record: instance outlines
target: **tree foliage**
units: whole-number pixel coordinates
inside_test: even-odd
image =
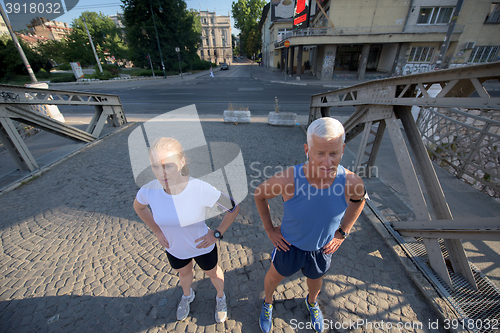
[[[0,35],[0,77],[6,76],[9,74],[27,75],[28,73],[20,55],[9,34]],[[35,73],[39,71],[45,64],[41,56],[18,37],[19,42],[30,65]]]
[[[115,59],[123,59],[127,58],[127,48],[123,39],[121,31],[109,17],[101,13],[86,11],[81,14],[78,18],[74,19],[71,25],[73,30],[64,40],[63,56],[66,61],[79,62],[83,65],[95,64],[96,61],[93,52],[83,20],[85,19],[87,26],[97,53],[102,63],[106,52],[107,54],[115,56]]]
[[[266,0],[240,0],[232,2],[232,13],[235,23],[235,27],[241,31],[240,35],[242,51],[243,51],[250,55],[259,53],[261,46],[261,34],[259,30],[259,21],[261,17],[263,9],[266,4]]]
[[[178,69],[178,59],[175,48],[179,46],[181,59],[188,66],[200,60],[196,53],[201,38],[201,25],[196,11],[187,10],[187,4],[182,0],[121,0],[123,4],[123,16],[127,40],[129,44],[130,56],[136,65],[142,67],[149,67],[149,62],[146,57],[149,52],[154,68],[161,68],[161,60],[158,45],[158,40],[160,45],[163,59],[166,70]],[[156,23],[157,34],[155,30]]]

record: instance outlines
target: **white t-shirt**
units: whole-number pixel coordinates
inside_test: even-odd
[[[207,234],[208,228],[205,223],[205,212],[207,207],[211,207],[216,203],[220,196],[221,192],[209,184],[201,180],[193,178],[189,178],[188,184],[180,194],[172,195],[166,193],[158,180],[154,180],[144,185],[138,192],[136,197],[138,202],[144,205],[150,205],[154,220],[165,236],[170,246],[167,250],[173,256],[180,259],[188,259],[208,253],[213,250],[215,245],[205,248],[200,249],[196,248],[195,240]]]

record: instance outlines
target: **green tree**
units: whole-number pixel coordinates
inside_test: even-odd
[[[123,14],[126,36],[129,43],[130,56],[136,65],[142,67],[149,67],[149,62],[146,57],[149,52],[154,68],[161,69],[161,63],[156,33],[153,21],[153,14],[156,26],[164,64],[167,70],[178,69],[178,60],[175,48],[179,46],[184,69],[190,69],[193,63],[200,61],[196,52],[201,39],[201,25],[196,11],[188,11],[186,3],[182,0],[121,0],[123,4]]]
[[[66,61],[65,57],[66,49],[66,45],[64,42],[52,40],[45,41],[39,42],[35,49],[40,55],[45,63],[49,61],[53,61],[57,63],[63,63]],[[44,69],[48,69],[47,67]]]
[[[28,75],[28,72],[17,49],[14,44],[9,34],[4,34],[0,36],[0,77],[6,77],[16,75]],[[19,42],[28,61],[34,72],[37,73],[45,65],[42,57],[27,44],[18,37]]]
[[[235,23],[235,27],[241,31],[240,37],[241,39],[241,45],[242,51],[246,52],[249,56],[259,53],[261,46],[261,34],[259,30],[259,21],[261,17],[263,9],[266,4],[266,0],[240,0],[232,2],[232,13]]]
[[[92,64],[96,62],[88,37],[83,20],[85,20],[93,42],[101,62],[104,62],[105,54],[112,56],[119,60],[127,58],[127,47],[123,39],[121,31],[109,17],[101,13],[86,11],[81,14],[81,16],[73,20],[72,25],[72,31],[64,40],[65,47],[63,51],[65,60],[69,62],[79,62],[84,66]]]

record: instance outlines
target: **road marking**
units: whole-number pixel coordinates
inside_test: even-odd
[[[159,95],[192,95],[195,93],[159,93]]]
[[[264,88],[260,87],[262,88],[238,88],[238,91],[263,91]]]

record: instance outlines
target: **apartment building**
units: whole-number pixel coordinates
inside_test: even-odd
[[[307,28],[294,29],[293,22],[294,3],[289,0],[277,0],[270,3],[269,14],[262,20],[269,20],[268,29],[265,23],[261,22],[263,39],[265,34],[269,34],[268,54],[273,57],[269,62],[270,67],[276,68],[279,60],[283,70],[283,61],[293,58],[296,73],[300,74],[305,67],[310,67],[310,71],[319,78],[327,80],[343,78],[353,78],[358,79],[410,74],[420,72],[499,60],[500,32],[500,1],[468,0],[410,0],[406,1],[390,0],[367,1],[355,0],[333,0],[311,1],[309,24]],[[290,41],[290,46],[286,48],[284,41]],[[456,21],[452,17],[458,13]]]
[[[9,34],[9,32],[6,24],[1,15],[0,16],[0,35],[5,34]]]
[[[232,53],[231,28],[230,16],[217,16],[215,12],[203,11],[199,11],[199,17],[201,24],[201,43],[197,52],[199,56],[203,60],[210,61],[217,64],[225,62],[229,64],[232,63],[233,54]]]
[[[31,20],[27,26],[31,33],[36,36],[43,37],[49,40],[53,40],[58,41],[62,40],[65,36],[71,32],[72,30],[67,23],[55,21],[51,21],[45,18],[41,17],[37,17]]]

